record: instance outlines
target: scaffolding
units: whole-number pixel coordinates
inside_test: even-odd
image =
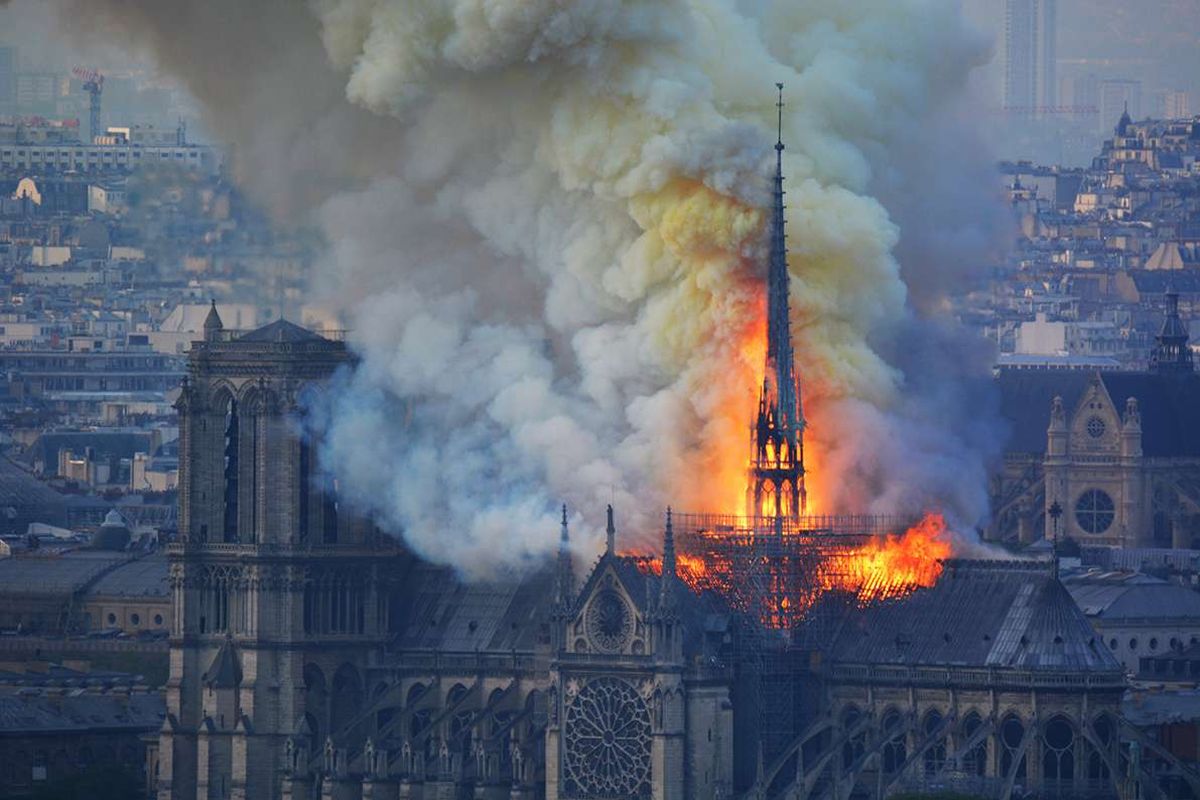
[[[803,674],[830,642],[837,622],[858,595],[844,590],[852,581],[848,555],[877,539],[904,532],[918,520],[908,517],[872,515],[827,515],[787,518],[684,513],[673,516],[681,577],[696,589],[719,592],[742,622],[733,642],[733,661],[738,665],[737,686],[741,708],[748,709],[747,724],[754,724],[759,751],[753,757],[769,764],[799,732],[804,717]]]

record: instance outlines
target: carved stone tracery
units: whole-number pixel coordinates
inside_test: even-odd
[[[564,747],[563,764],[566,794],[576,797],[597,798],[649,797],[650,792],[651,762],[651,719],[647,702],[629,681],[610,677],[599,677],[583,683],[573,697],[569,696],[564,711]]]

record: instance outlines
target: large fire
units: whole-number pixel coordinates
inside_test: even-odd
[[[767,315],[779,313],[778,292],[788,286],[772,271],[764,294],[761,277],[747,258],[733,274],[735,286],[721,294],[725,312],[714,360],[723,365],[721,379],[695,387],[694,408],[704,427],[703,450],[692,454],[692,468],[678,471],[678,484],[669,488],[671,496],[702,513],[690,516],[680,532],[676,572],[692,590],[717,592],[733,607],[759,616],[765,626],[788,629],[805,618],[820,600],[831,594],[863,604],[900,597],[936,582],[952,549],[944,516],[932,511],[917,523],[864,516],[818,516],[864,499],[847,497],[833,473],[825,474],[816,465],[836,462],[836,444],[819,435],[826,423],[835,430],[833,410],[850,391],[842,372],[814,355],[803,318],[772,324]],[[752,232],[763,219],[752,211],[693,187],[687,196],[717,218],[736,216]],[[768,359],[768,330],[788,335],[797,332],[795,369]],[[803,377],[793,399],[782,400],[773,382],[797,372]],[[633,555],[643,572],[661,574],[662,559],[647,555]],[[801,444],[799,464],[787,445],[797,433]],[[790,426],[796,412],[802,418],[797,430]],[[777,344],[772,359],[789,352]]]
[[[950,557],[952,553],[945,519],[941,514],[931,513],[901,535],[871,540],[866,544],[850,551],[841,558],[840,580],[844,589],[854,591],[862,602],[906,594],[916,588],[932,586],[941,574],[943,560]]]
[[[852,597],[860,604],[903,597],[919,588],[932,586],[942,573],[942,561],[953,554],[944,516],[933,511],[902,533],[868,537],[853,544],[839,544],[834,540],[799,534],[786,534],[805,538],[793,551],[783,546],[784,557],[756,565],[750,544],[725,538],[721,532],[700,531],[691,540],[702,552],[682,552],[677,557],[677,574],[694,592],[714,591],[736,607],[759,603],[757,610],[766,626],[777,628],[793,627],[824,595],[833,592]],[[661,575],[662,559],[656,556],[632,554],[641,571]],[[758,579],[768,585],[753,587],[746,585]],[[748,569],[758,575],[741,574]]]

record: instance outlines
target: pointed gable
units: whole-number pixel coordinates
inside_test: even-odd
[[[648,613],[650,606],[650,599],[658,596],[661,582],[660,576],[643,572],[632,557],[606,553],[599,559],[577,597],[575,608],[577,614],[587,601],[605,582],[605,576],[610,575],[642,614]]]
[[[238,338],[240,342],[267,342],[290,343],[326,341],[323,337],[289,321],[281,318],[255,330],[247,333]]]
[[[227,638],[222,644],[212,663],[202,677],[203,683],[211,689],[232,689],[240,686],[242,675],[239,659],[231,639]]]
[[[1088,452],[1105,451],[1115,451],[1119,449],[1119,435],[1122,419],[1115,398],[1111,397],[1106,387],[1101,373],[1091,373],[1086,388],[1073,407],[1069,406],[1070,449]]]

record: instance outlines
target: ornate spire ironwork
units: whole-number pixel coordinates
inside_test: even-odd
[[[615,551],[615,535],[614,512],[613,507],[610,503],[607,508],[606,543],[606,553],[611,556]]]
[[[573,601],[574,583],[572,561],[569,546],[569,534],[567,516],[567,507],[565,502],[562,507],[560,542],[559,544],[556,579],[557,599],[561,612],[565,613]]]
[[[789,279],[782,163],[782,155],[785,148],[782,139],[783,84],[778,82],[776,159],[769,249],[767,315],[767,352],[758,415],[754,430],[751,475],[748,503],[750,515],[779,518],[794,517],[804,513],[806,503],[803,460],[803,420],[798,382],[796,378],[790,328]]]

